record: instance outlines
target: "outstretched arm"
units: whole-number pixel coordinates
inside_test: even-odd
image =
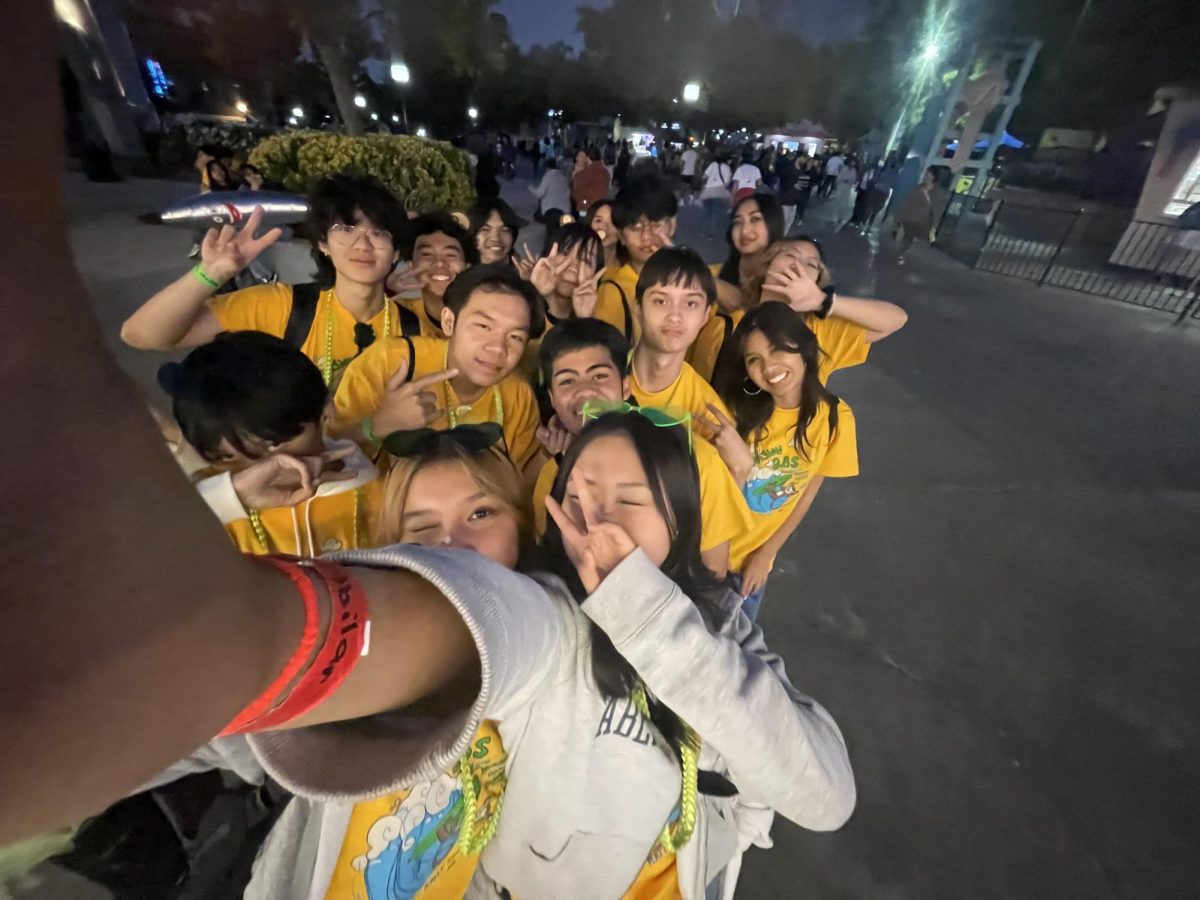
[[[888,301],[850,297],[835,294],[829,315],[845,319],[863,327],[867,332],[865,339],[868,343],[877,342],[895,333],[906,324],[908,317],[904,309],[897,305]]]
[[[0,141],[0,170],[7,172],[0,213],[6,221],[23,223],[0,246],[0,272],[15,340],[0,360],[7,425],[17,434],[39,434],[36,470],[30,466],[30,448],[10,441],[0,453],[0,495],[7,520],[20,524],[0,552],[7,587],[0,611],[0,845],[94,812],[210,739],[273,680],[297,646],[304,614],[293,587],[280,575],[239,555],[161,446],[161,439],[131,385],[108,356],[71,260],[61,188],[64,159],[56,73],[56,37],[49,3],[18,4],[0,42],[0,100],[14,120],[29,124],[20,141]],[[446,613],[441,595],[426,582],[408,573],[365,571],[361,576],[388,651],[363,661],[369,667],[409,654],[411,661],[426,654],[413,640],[398,646],[409,623],[446,649],[449,668],[468,672],[477,663],[460,619]],[[320,710],[326,719],[382,709],[410,698],[372,694],[369,669],[361,667],[343,687],[343,707]]]

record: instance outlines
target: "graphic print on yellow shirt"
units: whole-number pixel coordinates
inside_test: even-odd
[[[806,431],[805,458],[797,450],[794,443],[798,410],[777,409],[752,442],[755,464],[743,488],[747,505],[753,514],[753,526],[732,540],[730,565],[731,571],[741,571],[747,556],[760,547],[784,524],[797,498],[802,495],[813,477],[852,477],[859,473],[854,415],[845,403],[839,401],[837,428],[831,440],[829,433],[829,404],[821,402]]]
[[[480,855],[464,856],[457,846],[464,810],[462,783],[456,770],[406,790],[356,804],[353,809],[325,900],[457,900],[463,896],[479,863]],[[477,789],[476,821],[481,829],[498,808],[506,783],[506,754],[493,721],[484,721],[471,744],[469,766]]]
[[[213,298],[209,303],[209,308],[224,331],[255,330],[283,338],[292,306],[292,286],[280,283],[255,286]],[[334,298],[332,288],[319,293],[312,325],[299,349],[321,369],[327,352],[331,355],[334,385],[341,372],[360,351],[354,341],[354,330],[358,320]],[[384,334],[385,318],[392,335],[400,334],[399,316],[393,303],[390,310],[386,307],[366,323],[372,328],[377,338]]]

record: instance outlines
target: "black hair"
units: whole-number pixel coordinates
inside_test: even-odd
[[[819,358],[822,352],[815,334],[805,323],[803,316],[781,302],[766,302],[746,314],[734,332],[731,342],[734,349],[730,357],[730,364],[718,372],[717,391],[733,413],[739,434],[746,440],[754,441],[775,410],[774,401],[767,391],[748,392],[745,388],[750,381],[744,360],[744,346],[751,333],[761,331],[773,348],[800,355],[805,366],[801,387],[801,397],[793,443],[800,456],[806,460],[810,458],[806,448],[808,427],[816,415],[821,403],[829,404],[829,435],[832,440],[837,428],[839,398],[826,389],[819,379]]]
[[[716,281],[708,266],[697,252],[687,247],[664,247],[652,255],[641,271],[635,289],[636,298],[640,303],[645,292],[652,287],[666,285],[688,286],[697,285],[704,291],[708,305],[714,304],[717,297]]]
[[[734,204],[730,212],[730,223],[726,233],[726,239],[730,249],[729,255],[718,273],[718,278],[734,285],[740,285],[740,275],[739,271],[741,255],[734,246],[732,237],[733,221],[742,205],[752,201],[757,203],[767,228],[768,236],[768,246],[783,237],[785,228],[782,208],[777,198],[773,195],[759,192],[746,197]]]
[[[564,354],[591,347],[601,347],[607,351],[617,371],[623,376],[627,375],[631,345],[619,329],[602,320],[593,318],[565,319],[546,334],[540,345],[538,353],[538,365],[541,383],[548,387],[552,381],[554,363]]]
[[[597,438],[615,435],[625,437],[632,443],[644,469],[656,507],[666,522],[671,537],[670,550],[660,569],[695,602],[710,629],[718,618],[715,601],[725,590],[702,562],[700,547],[700,505],[699,478],[685,426],[660,426],[637,412],[611,412],[587,423],[564,456],[550,496],[562,504],[569,478],[582,451]],[[617,651],[603,631],[592,626],[592,672],[602,694],[608,698],[629,696],[637,674]],[[557,524],[550,518],[543,543],[551,570],[562,577],[580,603],[587,597],[572,565],[568,561]]]
[[[210,188],[213,184],[213,176],[214,166],[224,177],[224,186],[231,189],[235,184],[235,180],[231,171],[222,163],[217,159],[211,159],[206,164],[206,172],[208,176]]]
[[[606,207],[612,208],[614,204],[613,200],[607,198],[603,198],[590,205],[588,212],[589,223],[594,217],[596,212],[600,209]]]
[[[598,234],[586,223],[573,221],[555,228],[547,227],[542,256],[547,256],[556,243],[561,254],[571,253],[576,247],[581,247],[581,255],[584,260],[590,259],[598,268],[604,268],[604,256],[603,243]]]
[[[529,311],[530,321],[529,335],[531,339],[542,336],[545,326],[545,316],[544,301],[531,284],[520,276],[512,266],[505,262],[499,262],[472,266],[458,274],[449,284],[443,298],[443,306],[458,317],[475,291],[481,290],[485,293],[505,293],[517,296],[524,300]]]
[[[409,221],[406,231],[406,241],[401,250],[402,257],[411,260],[415,252],[416,241],[421,237],[438,233],[444,234],[458,242],[468,265],[476,265],[479,261],[478,252],[473,237],[454,216],[447,212],[441,210],[424,213]]]
[[[659,426],[637,412],[611,412],[588,423],[565,454],[550,494],[561,505],[569,479],[579,456],[593,440],[617,434],[630,440],[646,473],[654,503],[667,524],[671,539],[670,550],[660,569],[692,600],[709,630],[715,630],[721,615],[720,603],[725,590],[703,563],[700,550],[700,505],[699,478],[684,426]],[[632,666],[617,650],[606,633],[593,623],[591,627],[591,672],[601,694],[608,699],[630,697],[638,675]],[[579,604],[588,598],[573,566],[568,562],[558,525],[550,517],[542,546],[541,568],[562,578]],[[652,721],[678,754],[684,731],[680,718],[663,705],[648,696]]]
[[[601,158],[601,154],[599,149],[596,145],[592,144],[587,147],[586,154],[591,161],[599,161]]]
[[[469,233],[473,246],[479,233],[494,212],[500,216],[502,223],[512,234],[514,241],[514,250],[517,234],[526,223],[513,209],[510,205],[500,198],[494,198],[484,202],[478,203],[466,211],[470,225]]]
[[[353,225],[357,211],[373,226],[389,232],[392,236],[394,245],[398,250],[406,241],[407,218],[399,201],[389,189],[373,178],[362,176],[335,174],[319,180],[309,195],[309,212],[306,223],[307,234],[312,244],[312,255],[317,267],[316,282],[323,288],[331,288],[337,275],[332,262],[319,248],[318,242],[325,240],[330,228],[337,223]]]
[[[328,389],[317,366],[298,349],[272,335],[254,331],[222,332],[210,343],[192,350],[181,362],[164,364],[158,371],[157,382],[171,398],[173,413],[187,442],[206,460],[215,461],[220,457],[220,444],[224,439],[238,452],[251,457],[246,445],[247,437],[277,444],[296,438],[307,425],[320,422],[328,399]]]
[[[631,226],[643,217],[653,222],[662,221],[675,217],[678,212],[678,201],[674,192],[656,173],[639,175],[626,181],[618,193],[613,203],[613,219],[615,227],[622,229]]]
[[[543,162],[544,169],[557,169],[557,162],[555,158],[551,156],[552,157],[546,157]]]

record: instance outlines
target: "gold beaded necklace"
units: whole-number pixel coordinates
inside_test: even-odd
[[[682,774],[680,798],[680,815],[676,821],[665,825],[659,837],[659,844],[669,853],[677,853],[691,838],[696,825],[697,809],[698,764],[700,749],[700,737],[690,726],[681,721],[684,731],[683,739],[679,750]],[[639,712],[647,721],[651,720],[644,684],[639,678],[633,689],[632,699]]]
[[[266,530],[261,520],[260,511],[251,509],[247,514],[254,533],[259,554],[265,555],[272,552]],[[352,547],[346,549],[358,549],[360,544],[360,512],[363,495],[363,486],[355,488],[352,524]],[[296,547],[299,556],[302,548]]]
[[[333,372],[334,307],[334,299],[341,306],[341,301],[337,297],[335,288],[331,288],[326,298],[325,307],[326,314],[325,319],[324,350],[321,360],[322,375],[326,385],[332,384]],[[384,319],[382,329],[384,337],[391,337],[391,316],[392,302],[384,295]]]

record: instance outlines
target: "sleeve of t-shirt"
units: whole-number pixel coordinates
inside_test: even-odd
[[[384,340],[369,348],[347,366],[343,373],[334,398],[334,420],[330,430],[336,433],[348,434],[355,433],[354,429],[361,421],[377,411],[382,401],[387,380],[395,371],[400,362],[408,357],[407,344],[401,340]]]
[[[866,339],[867,333],[866,329],[848,320],[833,316],[823,319],[810,315],[807,319],[807,324],[816,335],[821,353],[821,363],[819,367],[826,378],[835,371],[855,366],[865,362],[869,354],[870,346]]]
[[[843,402],[839,402],[837,427],[816,473],[826,477],[853,477],[859,474],[857,446],[856,424],[852,409]]]
[[[750,529],[754,524],[752,514],[746,504],[744,496],[729,470],[714,447],[698,435],[693,435],[693,446],[699,477],[701,508],[701,551],[707,551],[719,546]]]
[[[509,456],[512,461],[519,469],[526,465],[538,448],[536,432],[540,422],[535,396],[529,385],[518,377],[511,377],[506,406],[504,427]]]
[[[596,318],[606,322],[614,327],[624,335],[626,334],[626,323],[625,306],[622,300],[622,290],[615,282],[605,281],[599,285],[597,293],[597,302],[593,315]],[[630,312],[630,320],[632,323],[632,306]]]
[[[726,328],[726,321],[720,314],[714,313],[713,317],[704,325],[696,339],[688,350],[687,361],[704,380],[711,382],[718,355],[724,340]]]
[[[256,330],[279,337],[284,335],[292,304],[292,290],[290,285],[276,283],[255,286],[215,297],[207,305],[224,331]]]

